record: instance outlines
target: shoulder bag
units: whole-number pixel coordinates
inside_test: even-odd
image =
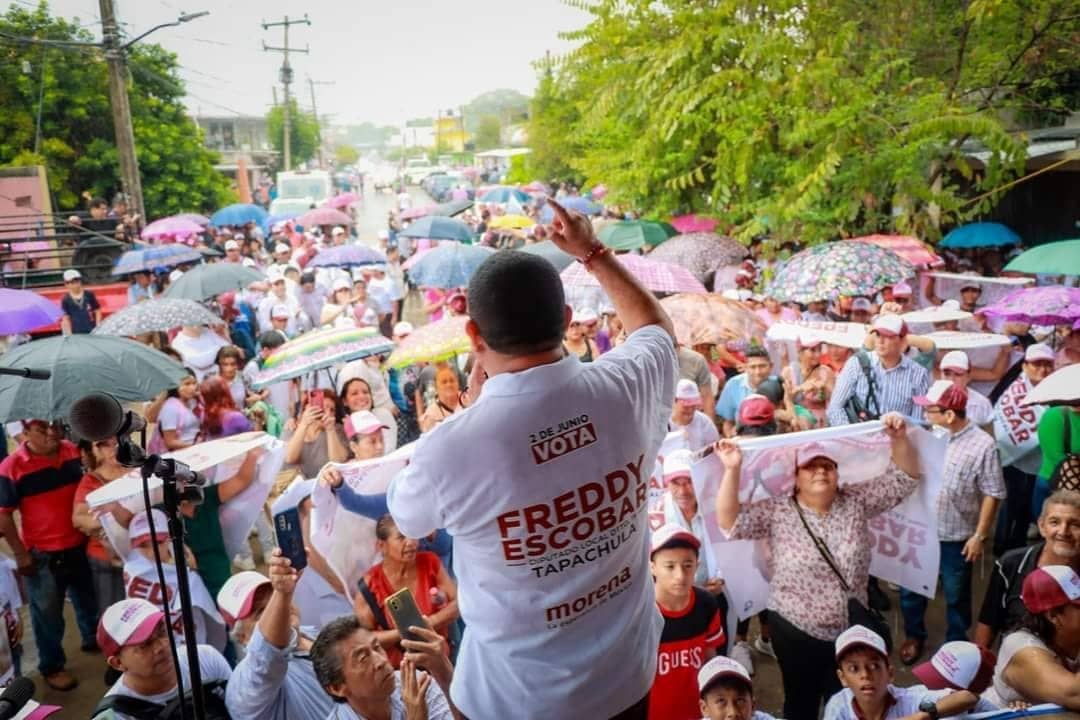
[[[855,356],[867,381],[867,396],[863,401],[858,398],[855,385],[852,388],[851,395],[845,403],[843,407],[849,422],[853,424],[878,419],[881,414],[879,403],[876,394],[876,383],[869,356],[864,350],[858,350]]]

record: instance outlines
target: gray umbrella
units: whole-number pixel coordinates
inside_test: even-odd
[[[177,386],[185,374],[183,367],[168,356],[151,347],[123,338],[79,334],[68,336],[55,336],[21,345],[0,356],[0,367],[44,369],[51,371],[51,378],[43,381],[10,376],[0,376],[0,422],[29,419],[51,420],[64,418],[74,402],[88,393],[96,391],[109,393],[121,401],[150,400],[163,390]]]
[[[130,337],[150,332],[166,331],[184,325],[211,325],[220,324],[224,321],[201,304],[191,300],[163,297],[137,303],[109,316],[92,333],[96,335],[121,336]]]
[[[265,280],[265,275],[241,264],[229,263],[213,263],[215,264],[200,265],[184,273],[182,277],[170,285],[162,295],[166,298],[176,298],[200,301],[214,297],[222,293],[245,288],[251,283]]]
[[[542,242],[527,244],[521,247],[520,251],[540,256],[552,263],[560,273],[574,261],[574,257],[559,248],[550,240],[543,240]]]

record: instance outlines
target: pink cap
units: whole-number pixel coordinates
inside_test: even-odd
[[[1053,349],[1049,346],[1043,343],[1037,343],[1029,346],[1026,350],[1024,358],[1026,362],[1056,361]]]
[[[243,571],[230,577],[222,587],[217,596],[218,607],[225,619],[230,625],[246,617],[251,613],[256,591],[264,585],[269,585],[270,581],[267,577],[255,571]]]
[[[159,608],[145,599],[131,598],[114,603],[102,615],[98,625],[96,636],[97,644],[106,658],[116,656],[123,647],[138,645],[146,641],[163,620],[164,614]]]
[[[665,481],[678,477],[691,477],[691,468],[693,457],[691,452],[687,449],[680,449],[672,452],[664,458],[663,467],[663,476]]]
[[[650,555],[676,542],[685,542],[692,546],[695,550],[699,549],[701,544],[695,535],[678,525],[672,523],[668,523],[655,530],[652,534]]]
[[[1070,567],[1061,565],[1052,565],[1038,568],[1031,572],[1023,582],[1021,598],[1026,609],[1033,614],[1039,614],[1055,608],[1080,601],[1080,577]]]
[[[913,293],[912,287],[906,282],[902,282],[898,283],[892,287],[892,293],[894,297],[910,297]]]
[[[839,461],[836,454],[828,445],[818,442],[811,442],[799,446],[796,450],[796,467],[803,467],[815,458],[822,457],[830,460],[839,465]]]
[[[966,409],[968,400],[967,391],[948,380],[938,380],[931,385],[926,395],[912,398],[916,404],[924,407],[931,406],[938,406],[942,411],[949,410],[957,411]]]
[[[904,337],[907,333],[907,328],[905,323],[899,315],[893,314],[886,314],[877,316],[872,325],[872,329],[880,335],[899,337]]]
[[[148,514],[144,511],[133,516],[128,529],[129,533],[130,544],[134,547],[146,544],[151,540],[151,534]],[[162,511],[155,508],[151,512],[154,528],[153,537],[159,542],[165,541],[169,539],[166,515]]]
[[[966,353],[961,350],[951,350],[942,357],[940,364],[940,370],[958,370],[966,372],[970,370],[970,362]]]
[[[884,639],[876,633],[862,625],[853,625],[838,636],[835,642],[835,655],[838,660],[848,651],[857,646],[864,646],[876,651],[887,658],[888,652]]]
[[[368,435],[389,428],[370,411],[358,411],[351,414],[345,419],[344,426],[346,437],[350,439],[358,435]]]
[[[692,380],[686,379],[680,379],[677,384],[676,388],[675,399],[683,403],[697,407],[702,406],[702,399],[700,391],[698,387]]]
[[[716,680],[725,677],[731,677],[740,680],[752,689],[752,679],[744,667],[736,661],[724,656],[716,656],[700,668],[698,676],[699,695],[703,695]]]
[[[775,417],[774,405],[764,395],[756,394],[750,394],[743,399],[738,408],[737,420],[739,425],[748,426],[758,426],[765,425],[773,421]]]
[[[930,660],[913,668],[912,673],[930,690],[968,690],[979,695],[987,688],[992,680],[996,659],[993,653],[968,641],[953,641],[945,644],[936,652]]]

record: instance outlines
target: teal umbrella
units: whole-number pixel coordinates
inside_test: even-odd
[[[33,380],[11,376],[0,376],[0,422],[29,419],[55,420],[65,418],[72,404],[88,393],[96,391],[109,393],[121,401],[141,401],[153,399],[162,391],[177,386],[186,373],[181,365],[170,357],[153,348],[131,340],[108,336],[78,334],[67,336],[55,336],[18,346],[0,356],[0,367],[45,369],[51,372],[49,380]]]
[[[215,263],[197,266],[186,272],[166,289],[162,295],[165,298],[193,300],[199,302],[216,296],[222,293],[242,289],[253,283],[265,280],[265,275],[241,264],[229,263]]]
[[[424,238],[436,240],[448,240],[468,243],[473,239],[473,233],[469,226],[463,222],[454,218],[441,216],[427,216],[414,221],[404,230],[398,233],[399,236],[413,238]]]
[[[617,221],[604,225],[598,235],[601,242],[612,249],[622,251],[638,249],[645,246],[655,247],[679,233],[670,223],[639,220],[632,221]]]
[[[1043,244],[1032,248],[1022,253],[1006,265],[1005,270],[1010,271],[1034,274],[1063,275],[1080,275],[1080,239],[1073,239]]]

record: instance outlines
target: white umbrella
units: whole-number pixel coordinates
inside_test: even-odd
[[[1051,404],[1062,405],[1080,404],[1080,364],[1072,364],[1057,370],[1047,377],[1028,393],[1022,404],[1026,405],[1039,404]]]

